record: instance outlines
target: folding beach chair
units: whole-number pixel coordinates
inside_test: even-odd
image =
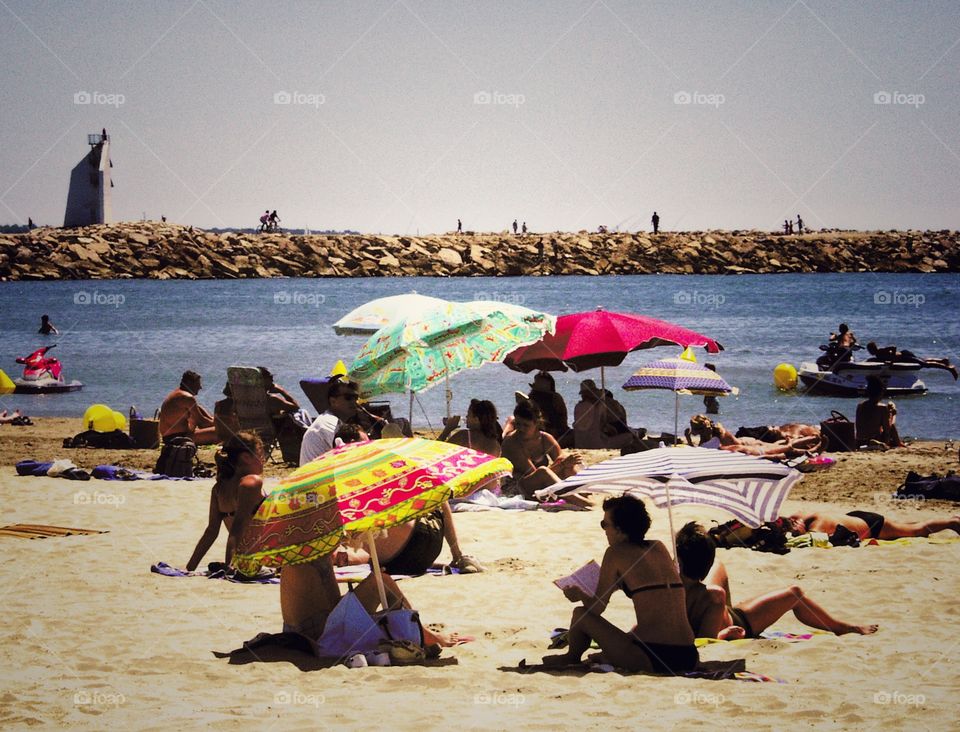
[[[269,399],[263,377],[259,369],[253,367],[233,366],[227,368],[227,378],[230,385],[236,413],[240,429],[254,431],[259,435],[264,445],[267,459],[271,459],[273,451],[278,445],[277,430],[269,410]]]

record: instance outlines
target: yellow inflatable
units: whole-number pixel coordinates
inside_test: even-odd
[[[779,389],[785,391],[789,391],[796,388],[798,380],[796,368],[790,364],[782,363],[775,367],[773,374],[775,386]]]
[[[335,364],[330,373],[330,377],[337,376],[347,376],[348,372],[346,366],[342,360],[338,360]]]
[[[103,404],[93,404],[86,411],[83,418],[83,430],[93,429],[98,432],[110,432],[117,429],[117,421],[114,415],[114,411],[108,406]]]
[[[112,414],[114,421],[114,429],[124,431],[127,427],[127,420],[123,413],[113,410]]]
[[[3,370],[0,370],[0,395],[9,394],[15,392],[15,384]]]

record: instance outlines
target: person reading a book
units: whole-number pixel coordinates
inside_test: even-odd
[[[593,640],[600,646],[602,652],[591,660],[610,664],[625,670],[677,674],[694,669],[699,661],[693,633],[687,620],[684,588],[676,566],[663,542],[645,539],[651,520],[643,501],[629,496],[606,499],[603,504],[604,517],[601,523],[609,545],[601,562],[596,587],[590,587],[574,581],[562,590],[569,601],[583,603],[574,610],[568,635],[568,651],[564,654],[543,657],[544,665],[559,666],[579,663]],[[622,590],[634,605],[636,624],[630,631],[623,631],[601,616],[616,590]]]

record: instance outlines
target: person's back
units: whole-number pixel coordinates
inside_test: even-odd
[[[181,435],[187,435],[193,432],[195,428],[195,421],[192,417],[196,404],[195,395],[178,388],[170,392],[164,400],[159,410],[159,430],[162,437]]]

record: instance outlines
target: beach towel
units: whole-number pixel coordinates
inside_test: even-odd
[[[87,535],[107,533],[106,531],[44,525],[22,524],[14,524],[0,527],[0,536],[6,536],[31,539],[68,536],[73,535]]]
[[[69,460],[62,459],[51,462],[40,462],[32,460],[23,460],[15,464],[15,468],[19,476],[29,476],[40,477],[44,476],[57,477],[73,480],[90,480],[90,474],[75,465]]]
[[[252,577],[243,575],[222,563],[211,563],[206,570],[200,570],[192,572],[174,567],[164,562],[159,562],[150,567],[151,572],[169,577],[205,577],[209,579],[223,579],[234,583],[253,584],[280,584],[280,578],[272,571],[267,571]]]
[[[33,460],[24,460],[16,463],[15,468],[18,475],[23,476],[46,476],[47,472],[53,464],[53,462],[40,462]]]
[[[535,501],[526,500],[520,495],[507,497],[499,495],[488,489],[481,489],[468,497],[449,502],[453,512],[471,512],[495,510],[537,510],[540,504]]]

